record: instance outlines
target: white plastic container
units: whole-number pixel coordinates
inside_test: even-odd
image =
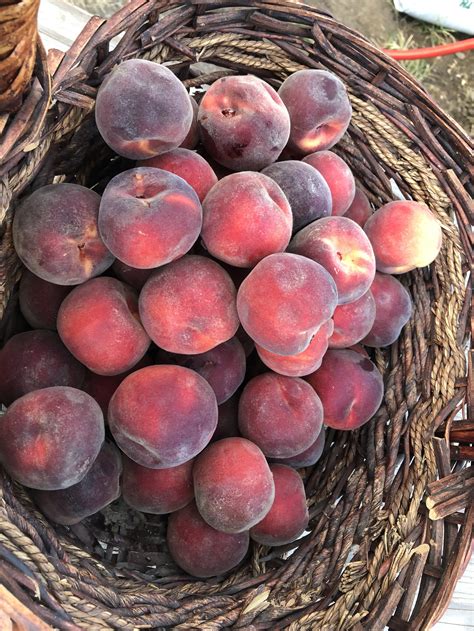
[[[474,35],[474,0],[394,0],[395,9],[417,19],[472,35]]]

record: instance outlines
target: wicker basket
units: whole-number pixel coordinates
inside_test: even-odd
[[[417,270],[401,277],[414,300],[414,315],[393,347],[375,352],[375,360],[385,379],[386,395],[381,409],[365,427],[352,433],[330,431],[322,461],[304,472],[310,511],[310,534],[299,540],[296,551],[288,557],[287,548],[252,547],[247,561],[225,578],[201,581],[182,574],[171,562],[163,544],[164,520],[109,510],[72,528],[53,527],[38,513],[21,487],[0,472],[0,628],[41,629],[133,629],[137,628],[216,629],[227,627],[255,630],[266,629],[383,630],[428,629],[445,609],[471,545],[474,514],[472,486],[473,426],[468,413],[466,345],[470,293],[466,288],[469,271],[472,170],[472,144],[457,124],[437,106],[413,78],[361,36],[317,10],[290,0],[195,0],[172,3],[158,0],[134,0],[107,21],[93,17],[67,54],[51,51],[47,57],[38,45],[34,78],[17,114],[0,115],[0,315],[4,313],[1,332],[4,339],[21,328],[15,289],[21,270],[11,242],[11,219],[20,196],[49,182],[69,181],[100,186],[124,165],[102,144],[93,121],[94,97],[102,79],[122,58],[139,57],[169,64],[187,87],[206,85],[224,74],[254,73],[276,86],[290,73],[305,67],[325,68],[337,74],[347,85],[354,112],[348,134],[335,148],[349,164],[375,206],[392,200],[394,182],[404,195],[427,203],[443,224],[444,242],[440,256],[429,269]],[[196,61],[215,63],[223,69],[201,76]],[[120,39],[111,52],[109,43],[118,34]]]

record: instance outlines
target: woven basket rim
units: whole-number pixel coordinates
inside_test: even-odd
[[[170,64],[188,88],[217,79],[220,73],[194,77],[188,67],[198,59],[225,66],[235,73],[250,71],[277,85],[286,74],[302,66],[327,68],[339,74],[348,87],[355,114],[348,138],[334,148],[350,163],[372,201],[380,204],[393,198],[391,180],[414,199],[431,200],[443,224],[447,245],[441,261],[406,278],[406,284],[416,299],[416,316],[399,344],[386,352],[376,352],[375,360],[384,373],[387,390],[384,411],[353,439],[334,433],[334,453],[325,451],[322,468],[307,473],[313,534],[303,541],[291,561],[277,566],[271,554],[255,547],[247,565],[222,581],[186,582],[182,576],[155,576],[151,586],[138,566],[114,565],[113,545],[97,557],[80,526],[67,537],[63,529],[51,530],[26,497],[6,476],[0,477],[0,582],[30,615],[59,628],[131,628],[137,627],[295,629],[327,628],[384,629],[426,628],[439,617],[451,594],[470,543],[474,511],[461,487],[471,474],[462,464],[473,457],[462,441],[459,426],[453,429],[454,415],[465,405],[467,380],[464,352],[470,296],[464,283],[469,269],[473,142],[408,73],[365,38],[322,12],[297,2],[196,0],[177,2],[134,0],[107,20],[93,17],[66,54],[38,48],[34,82],[17,115],[11,115],[0,137],[0,187],[3,211],[0,250],[0,306],[6,308],[1,336],[9,335],[15,322],[16,282],[21,271],[11,245],[11,223],[17,200],[28,191],[56,178],[86,182],[107,154],[96,148],[91,114],[97,87],[119,59],[138,56]],[[327,509],[312,497],[318,484],[325,485]],[[111,39],[126,32],[113,52],[107,47]],[[10,619],[18,618],[21,607],[10,603]],[[396,457],[404,459],[404,466],[397,470]]]

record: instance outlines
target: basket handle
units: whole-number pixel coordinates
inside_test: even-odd
[[[0,0],[0,113],[15,111],[21,104],[21,97],[28,88],[35,64],[38,36],[37,19],[39,0]]]

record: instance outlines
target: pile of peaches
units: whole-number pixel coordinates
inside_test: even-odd
[[[329,149],[341,139],[351,120],[351,106],[344,85],[334,74],[321,70],[302,70],[288,77],[277,90],[256,76],[224,76],[202,93],[199,106],[168,67],[142,60],[128,60],[111,72],[98,91],[95,116],[98,130],[112,151],[130,160],[130,168],[112,177],[101,194],[74,183],[56,183],[37,189],[16,208],[13,230],[16,252],[26,268],[19,287],[19,306],[30,329],[12,336],[0,353],[0,401],[8,408],[0,420],[0,462],[13,479],[27,487],[37,507],[52,521],[69,526],[99,511],[122,494],[127,505],[142,512],[168,515],[168,550],[178,566],[195,577],[218,576],[240,563],[247,553],[250,539],[267,546],[285,545],[299,538],[309,524],[305,490],[298,468],[315,465],[324,448],[324,426],[350,431],[366,423],[376,412],[383,398],[383,379],[367,350],[393,344],[412,313],[411,297],[396,275],[431,264],[441,248],[441,225],[426,205],[405,199],[391,202],[374,211],[364,191],[356,187],[349,165]]]

